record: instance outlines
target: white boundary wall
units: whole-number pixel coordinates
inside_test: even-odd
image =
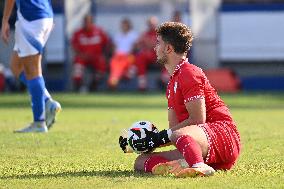
[[[272,12],[223,12],[220,16],[219,41],[220,39],[220,59],[227,61],[259,61],[280,60],[284,60],[284,10],[282,11]]]

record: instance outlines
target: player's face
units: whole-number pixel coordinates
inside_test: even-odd
[[[149,17],[148,23],[147,21],[148,27],[150,30],[155,30],[158,23],[158,21],[156,17],[151,17],[150,19]]]
[[[87,30],[91,28],[92,28],[93,24],[93,20],[92,16],[89,15],[85,17],[85,27]]]
[[[162,40],[161,36],[157,36],[157,38],[156,45],[154,49],[156,53],[157,59],[157,63],[163,65],[167,64],[168,60],[167,56],[165,50],[166,52],[166,46],[167,44]]]
[[[121,28],[124,33],[127,33],[130,29],[130,23],[126,21],[124,21],[123,23],[122,21]]]

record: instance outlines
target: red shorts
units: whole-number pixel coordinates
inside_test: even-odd
[[[91,58],[87,60],[88,59],[83,59],[78,56],[75,56],[74,59],[74,63],[77,64],[83,65],[84,67],[89,66],[93,69],[99,72],[104,73],[105,73],[107,68],[106,61],[104,57],[105,56],[94,56]]]
[[[209,143],[208,152],[205,162],[207,164],[215,169],[222,169],[227,170],[233,167],[240,153],[241,146],[239,134],[234,123],[226,121],[217,121],[212,123],[208,123],[197,125],[202,128],[206,134]]]

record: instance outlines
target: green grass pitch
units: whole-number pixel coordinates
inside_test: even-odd
[[[232,170],[226,172],[218,171],[214,176],[205,178],[175,178],[171,176],[153,176],[149,174],[134,173],[133,168],[133,163],[137,154],[123,154],[118,145],[118,137],[122,129],[128,127],[137,120],[150,120],[160,129],[167,128],[167,106],[164,94],[150,93],[145,95],[136,93],[118,93],[110,94],[104,93],[84,95],[72,94],[55,94],[54,98],[61,102],[63,109],[55,126],[46,134],[13,134],[13,130],[25,126],[33,118],[30,110],[29,95],[25,94],[0,94],[0,188],[82,188],[172,188],[284,188],[284,93],[255,93],[225,94],[221,95],[223,99],[229,106],[240,131],[243,147],[241,155],[237,164]]]

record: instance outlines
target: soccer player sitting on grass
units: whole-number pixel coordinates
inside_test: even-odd
[[[169,129],[161,131],[157,133],[151,132],[147,132],[145,138],[132,141],[137,143],[142,149],[148,148],[149,150],[169,144],[173,144],[177,150],[149,153],[144,153],[138,156],[134,166],[135,170],[140,171],[150,172],[157,175],[173,174],[179,177],[209,176],[214,174],[215,170],[221,169],[226,170],[231,169],[235,163],[240,153],[240,137],[235,124],[227,107],[217,94],[215,90],[210,84],[202,70],[196,66],[189,63],[186,57],[188,51],[192,44],[193,36],[190,28],[181,23],[173,22],[167,22],[157,27],[157,43],[155,49],[157,57],[157,63],[164,65],[171,77],[167,87],[166,95],[168,102],[168,113]],[[120,138],[120,146],[124,151],[126,148],[127,140]]]

